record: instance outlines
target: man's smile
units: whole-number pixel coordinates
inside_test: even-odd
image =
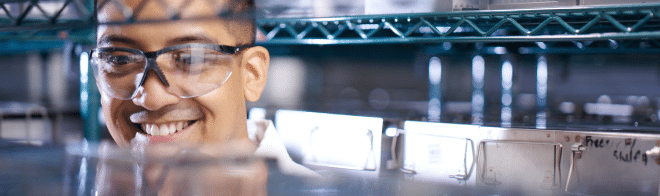
[[[143,134],[152,139],[167,137],[173,137],[191,129],[203,118],[203,113],[197,108],[185,101],[182,101],[177,104],[164,107],[154,111],[144,110],[136,111],[131,114],[129,118],[131,123],[133,124],[137,133],[135,134]]]
[[[162,123],[143,123],[139,124],[135,123],[130,123],[134,126],[129,129],[135,131],[135,137],[141,136],[143,138],[149,143],[176,142],[191,142],[186,140],[191,136],[197,134],[202,130],[204,125],[202,120],[183,120],[181,121],[173,121]]]
[[[181,121],[177,122],[173,122],[160,124],[145,123],[141,124],[140,128],[141,128],[142,132],[152,136],[165,136],[180,132],[181,131],[185,129],[190,125],[196,122],[197,121]]]

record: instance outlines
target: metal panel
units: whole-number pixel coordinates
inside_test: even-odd
[[[517,9],[538,8],[543,8],[569,6],[573,6],[577,5],[575,0],[481,0],[487,3],[488,9],[492,10],[501,9]]]
[[[366,176],[374,177],[378,176],[380,168],[382,125],[383,127],[383,119],[379,118],[331,114],[286,110],[278,110],[275,115],[275,124],[280,135],[288,151],[295,156],[301,156],[303,164],[310,166],[319,166],[323,168],[336,168],[353,170]]]
[[[658,195],[658,187],[660,179],[656,176],[660,175],[659,164],[645,153],[654,147],[660,139],[660,135],[652,134],[597,133],[587,132],[561,132],[556,136],[565,144],[571,144],[572,147],[564,150],[566,160],[563,165],[566,181],[565,190],[570,193],[597,195]]]
[[[562,158],[562,144],[555,142],[555,131],[545,130],[521,129],[507,128],[481,127],[480,131],[485,133],[485,137],[480,141],[478,155],[476,175],[478,180],[478,186],[486,189],[503,190],[507,193],[526,194],[550,194],[561,187],[561,170],[560,165]]]
[[[560,167],[562,153],[562,147],[561,143],[551,142],[515,141],[499,140],[483,140],[479,146],[477,173],[479,184],[488,187],[495,187],[513,192],[518,192],[526,194],[547,194],[551,193],[562,186]]]
[[[479,126],[442,123],[406,121],[404,126],[405,132],[405,136],[403,144],[404,151],[403,166],[403,170],[410,173],[409,178],[415,181],[425,181],[456,185],[469,185],[474,186],[476,181],[472,176],[474,169],[477,143],[473,140],[478,138]]]
[[[405,13],[422,13],[426,12],[449,11],[473,10],[484,9],[487,7],[480,6],[479,0],[408,0],[404,1],[398,0],[366,0],[365,5],[365,14],[382,14]]]
[[[643,3],[647,3],[660,2],[659,0],[627,0],[623,1],[619,0],[579,0],[579,5],[603,5],[622,4],[626,4]]]
[[[405,125],[406,143],[404,153],[404,169],[412,173],[407,180],[415,182],[422,181],[439,183],[445,185],[456,185],[457,181],[449,177],[453,170],[462,174],[463,164],[469,165],[475,159],[474,172],[466,172],[468,179],[459,185],[491,193],[534,195],[551,195],[576,194],[599,195],[658,195],[660,181],[657,177],[660,173],[660,134],[605,133],[574,131],[501,128],[439,123],[406,121]],[[468,139],[477,143],[477,154],[473,160],[465,143]],[[414,135],[424,135],[426,139],[420,139],[408,140]],[[455,154],[448,157],[441,153]]]

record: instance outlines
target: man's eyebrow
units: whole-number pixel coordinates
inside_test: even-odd
[[[121,43],[132,46],[137,46],[138,44],[138,42],[130,38],[122,36],[114,35],[105,35],[98,39],[97,45],[111,45],[119,43]]]
[[[204,35],[187,35],[189,36],[178,37],[167,41],[166,45],[169,46],[181,44],[190,43],[199,43],[216,44],[216,43],[213,39],[208,36]]]

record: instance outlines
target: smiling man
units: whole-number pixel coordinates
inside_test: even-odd
[[[265,87],[270,56],[266,48],[254,46],[255,30],[253,12],[254,4],[251,0],[108,0],[98,0],[97,5],[98,12],[97,47],[91,53],[92,66],[101,95],[101,102],[106,123],[112,137],[119,146],[130,147],[138,144],[175,144],[216,145],[237,144],[242,152],[277,158],[280,168],[284,173],[308,176],[319,176],[314,172],[292,162],[270,121],[256,122],[246,120],[246,101],[257,101]]]
[[[146,136],[151,143],[176,141],[197,143],[204,142],[225,142],[231,140],[247,140],[247,135],[245,101],[257,101],[265,87],[270,54],[264,47],[254,46],[254,24],[245,12],[254,4],[248,1],[237,1],[233,2],[200,0],[192,1],[166,1],[170,6],[163,6],[157,1],[150,1],[100,2],[98,13],[99,26],[97,33],[97,49],[93,51],[92,58],[101,95],[103,109],[109,131],[119,146],[126,146],[137,136]],[[154,21],[171,19],[173,14],[182,19],[177,21],[122,25],[102,25],[126,20],[120,4],[132,10],[136,21]],[[213,17],[220,11],[238,15],[221,18]],[[190,3],[185,6],[182,2]]]

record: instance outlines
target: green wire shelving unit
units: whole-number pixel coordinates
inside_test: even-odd
[[[660,4],[651,3],[611,6],[575,7],[540,9],[512,10],[439,12],[431,13],[388,15],[375,15],[321,18],[262,19],[258,21],[258,28],[264,35],[263,44],[272,45],[300,45],[357,44],[425,43],[454,42],[540,42],[569,41],[624,40],[646,39],[653,40],[660,38]]]

